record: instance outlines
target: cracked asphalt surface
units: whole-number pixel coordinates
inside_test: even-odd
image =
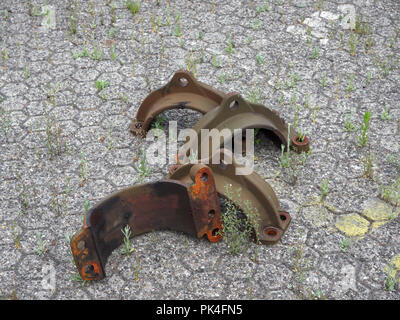
[[[399,299],[400,253],[400,225],[399,210],[393,198],[383,202],[380,190],[398,179],[399,169],[394,160],[398,154],[400,127],[400,49],[400,4],[397,0],[201,1],[141,1],[139,12],[132,14],[123,1],[104,0],[88,1],[46,1],[24,1],[2,0],[0,4],[0,125],[0,298],[8,299]],[[261,130],[255,152],[255,169],[274,189],[282,206],[292,215],[292,223],[280,242],[273,246],[250,245],[249,251],[238,256],[230,254],[227,242],[211,243],[168,230],[132,238],[134,253],[128,257],[115,250],[106,265],[107,278],[89,283],[79,281],[70,253],[68,238],[82,227],[82,215],[92,205],[110,193],[135,183],[139,177],[133,165],[146,141],[130,134],[128,128],[142,100],[152,91],[167,83],[174,72],[180,68],[191,70],[199,80],[227,92],[235,91],[278,111],[285,120],[303,130],[310,137],[312,150],[304,164],[297,167],[295,185],[291,171],[280,167],[280,150]],[[165,113],[164,129],[168,120],[177,120],[180,129],[194,125],[201,115],[193,111],[172,110]],[[368,141],[363,148],[358,145],[363,117],[367,110],[371,111]],[[152,168],[144,182],[160,180],[168,173],[168,166]],[[354,9],[357,23],[354,30],[346,29],[346,5]],[[321,199],[321,182],[329,178],[327,195]],[[108,81],[108,87],[98,91],[95,85],[98,80]],[[365,169],[370,154],[374,156],[369,171]]]

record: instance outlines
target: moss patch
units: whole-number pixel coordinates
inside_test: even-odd
[[[373,200],[374,201],[369,201],[367,205],[364,209],[362,214],[371,220],[376,221],[387,220],[391,218],[393,210],[391,206],[383,201],[379,201]]]
[[[324,207],[313,206],[311,207],[307,207],[303,209],[303,214],[305,219],[309,221],[314,225],[317,227],[328,227],[332,225],[334,221],[334,215],[330,212]]]
[[[346,236],[353,237],[357,236],[361,236],[367,233],[370,223],[366,219],[355,213],[349,215],[343,216],[339,218],[336,224],[336,226],[338,229],[346,234]]]

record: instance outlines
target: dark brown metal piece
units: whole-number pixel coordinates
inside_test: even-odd
[[[131,237],[144,233],[163,229],[180,231],[199,238],[205,236],[212,242],[219,241],[222,237],[220,230],[222,231],[221,218],[221,212],[212,171],[207,166],[199,164],[190,168],[191,182],[187,184],[174,180],[165,180],[153,183],[132,186],[115,193],[109,196],[94,207],[86,214],[83,228],[72,237],[71,247],[75,262],[81,277],[85,280],[97,280],[105,277],[105,267],[107,259],[113,250],[117,248],[123,241],[122,229],[128,225],[132,233]]]
[[[248,216],[257,214],[258,218],[258,230],[259,240],[264,244],[272,244],[277,242],[282,237],[288,226],[291,220],[290,214],[281,209],[277,198],[274,191],[268,183],[255,172],[248,175],[237,175],[237,169],[244,166],[237,163],[229,150],[220,149],[219,154],[219,162],[214,162],[218,161],[214,153],[214,159],[209,159],[207,166],[212,169],[214,176],[217,192],[226,197],[230,197],[233,202],[241,208],[244,213]],[[167,178],[174,179],[186,184],[190,184],[193,180],[190,173],[195,164],[188,163],[183,165],[173,167]],[[236,192],[240,189],[240,195]]]
[[[279,139],[281,143],[287,147],[289,141],[290,147],[299,153],[304,151],[308,151],[309,147],[309,140],[306,136],[304,141],[300,143],[297,139],[298,135],[293,129],[289,131],[288,126],[278,113],[260,104],[247,102],[239,93],[230,93],[224,99],[219,106],[205,114],[196,124],[193,129],[197,134],[197,141],[188,141],[186,145],[180,150],[178,158],[181,160],[185,155],[181,153],[188,153],[189,147],[198,151],[198,159],[204,158],[204,155],[201,155],[201,146],[202,142],[201,135],[201,130],[206,129],[210,130],[210,137],[215,137],[212,139],[220,139],[220,134],[224,129],[230,131],[230,136],[224,138],[220,145],[209,145],[209,151],[208,155],[212,155],[221,147],[223,143],[232,140],[235,128],[243,130],[248,129],[261,128],[269,130],[275,134]],[[197,142],[197,146],[193,145]]]
[[[187,108],[196,110],[204,114],[219,105],[225,96],[223,92],[216,89],[195,79],[191,72],[183,70],[178,70],[173,76],[168,84],[154,91],[147,96],[140,106],[134,119],[130,126],[130,130],[136,135],[145,136],[153,119],[159,114],[169,109],[180,108]]]

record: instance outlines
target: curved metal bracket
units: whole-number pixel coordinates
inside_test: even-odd
[[[258,220],[256,224],[258,229],[259,240],[264,244],[272,244],[277,242],[281,238],[288,227],[291,220],[290,214],[281,209],[277,198],[274,191],[269,184],[262,179],[258,174],[254,172],[249,175],[236,175],[237,169],[242,166],[236,162],[229,150],[221,149],[219,152],[219,160],[216,160],[216,153],[207,165],[211,168],[214,175],[217,192],[231,199],[234,203],[240,207],[247,217],[256,215]],[[190,172],[196,164],[189,163],[182,165],[176,165],[171,168],[168,178],[180,181],[186,184],[193,182]],[[235,191],[240,190],[240,195]]]
[[[190,168],[191,182],[186,184],[173,180],[165,180],[153,183],[132,186],[117,192],[109,196],[89,210],[85,217],[83,228],[72,237],[71,247],[75,262],[80,275],[85,280],[97,280],[105,277],[104,267],[111,252],[123,243],[122,229],[129,225],[132,233],[131,237],[148,232],[165,229],[180,231],[199,238],[205,236],[212,242],[218,242],[222,237],[221,232],[222,228],[221,221],[221,212],[212,171],[206,166],[200,164]]]
[[[214,88],[195,79],[191,72],[179,70],[173,76],[168,84],[150,93],[144,100],[140,106],[133,121],[130,126],[130,130],[136,135],[145,136],[153,119],[159,114],[167,110],[175,108],[187,108],[196,110],[204,114],[219,105],[225,96],[224,93]]]
[[[248,103],[239,93],[230,93],[224,99],[219,107],[215,108],[204,115],[195,125],[192,129],[197,133],[197,141],[188,139],[187,144],[179,151],[178,159],[181,160],[185,157],[182,151],[188,153],[190,147],[194,150],[198,150],[198,159],[205,158],[200,153],[202,141],[201,140],[201,130],[206,129],[210,130],[210,137],[219,141],[222,130],[226,129],[230,132],[230,136],[224,137],[224,141],[221,141],[220,145],[210,145],[208,154],[212,155],[221,147],[223,142],[231,140],[235,129],[246,129],[263,128],[271,131],[280,139],[281,143],[287,147],[289,140],[290,147],[299,153],[309,151],[309,138],[305,137],[303,142],[298,142],[298,134],[293,130],[289,131],[288,126],[285,122],[279,115],[279,113],[268,108],[263,105],[254,103]]]

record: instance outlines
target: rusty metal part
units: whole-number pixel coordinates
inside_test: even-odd
[[[225,96],[223,92],[216,89],[195,79],[191,72],[183,70],[178,70],[173,76],[169,83],[149,94],[144,100],[140,106],[134,119],[130,126],[130,130],[136,135],[145,136],[153,119],[159,114],[169,109],[180,108],[187,108],[196,110],[204,114],[218,106],[222,101]]]
[[[264,244],[272,244],[277,242],[281,238],[288,227],[291,220],[290,214],[281,209],[279,202],[272,187],[260,177],[257,173],[253,172],[249,175],[236,175],[236,169],[242,166],[236,162],[229,150],[223,149],[219,149],[219,162],[214,161],[216,153],[208,162],[207,166],[212,169],[214,176],[216,188],[218,193],[226,197],[230,197],[233,202],[240,207],[247,216],[254,215],[257,211],[259,241]],[[170,174],[166,177],[174,179],[189,185],[193,181],[190,173],[192,169],[196,164],[189,163],[182,165],[175,165],[171,167]],[[229,189],[233,192],[228,195]],[[238,195],[237,190],[240,190],[240,196]]]
[[[89,210],[85,217],[83,228],[72,237],[71,247],[75,262],[80,275],[85,280],[97,280],[105,277],[105,269],[106,262],[112,251],[123,243],[122,229],[129,224],[133,236],[156,230],[166,229],[180,231],[199,238],[205,236],[212,242],[218,241],[222,238],[221,211],[215,185],[213,173],[207,166],[200,164],[190,167],[191,182],[187,184],[174,180],[163,180],[158,182],[132,186],[112,194]]]
[[[293,130],[289,131],[288,126],[285,122],[279,115],[279,113],[264,106],[264,105],[248,102],[239,93],[230,93],[224,99],[219,106],[205,114],[195,125],[192,129],[197,132],[197,146],[193,145],[195,142],[188,140],[185,148],[180,150],[178,159],[182,160],[183,156],[182,152],[188,152],[190,147],[198,151],[198,159],[205,157],[201,155],[201,130],[206,129],[210,130],[217,129],[216,131],[210,132],[210,137],[217,135],[226,128],[232,134],[219,144],[212,146],[210,143],[209,155],[213,154],[221,147],[223,143],[233,139],[234,129],[249,129],[260,128],[269,130],[275,134],[279,139],[281,143],[287,147],[289,141],[290,147],[299,153],[309,151],[309,138],[305,137],[303,142],[298,142],[298,134]]]

